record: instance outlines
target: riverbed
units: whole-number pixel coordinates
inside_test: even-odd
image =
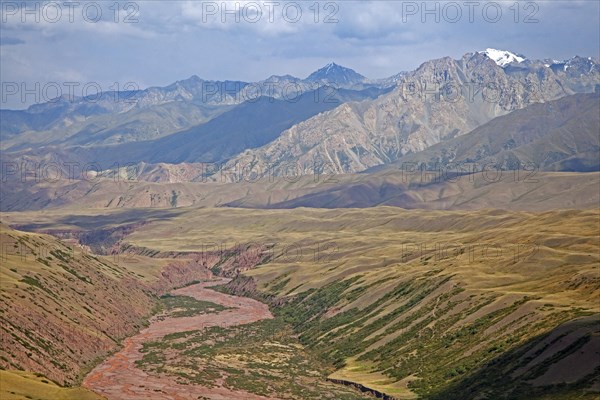
[[[173,295],[193,297],[197,300],[215,303],[229,308],[221,312],[179,318],[159,316],[152,317],[149,326],[134,336],[126,339],[121,350],[108,358],[90,372],[83,381],[83,386],[111,400],[195,400],[203,398],[228,400],[233,399],[268,399],[265,397],[242,391],[235,391],[223,386],[221,382],[215,382],[215,387],[205,387],[198,385],[185,385],[177,383],[173,376],[147,373],[136,366],[136,361],[141,360],[144,354],[140,352],[145,342],[157,341],[169,334],[195,330],[200,330],[214,326],[229,327],[250,323],[273,317],[267,305],[252,299],[230,295],[211,290],[210,286],[227,283],[227,279],[212,280],[172,291]]]

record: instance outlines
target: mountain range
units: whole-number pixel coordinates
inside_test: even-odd
[[[46,152],[60,148],[99,147],[99,152],[119,153],[122,145],[132,142],[146,142],[144,146],[161,148],[163,138],[198,131],[198,138],[208,133],[226,138],[232,149],[217,157],[217,161],[227,161],[242,153],[241,149],[254,149],[252,156],[260,163],[292,159],[301,163],[309,156],[334,160],[336,171],[351,172],[394,160],[397,155],[421,150],[449,136],[460,135],[493,118],[530,104],[580,92],[592,92],[600,81],[600,65],[596,59],[578,57],[550,64],[546,61],[528,60],[514,55],[500,62],[490,58],[497,55],[490,49],[486,52],[468,53],[458,61],[447,57],[426,62],[413,72],[405,72],[386,79],[370,80],[348,68],[332,63],[301,79],[290,76],[273,76],[262,81],[252,83],[237,81],[207,81],[194,76],[165,87],[154,87],[143,90],[104,93],[98,98],[60,98],[22,110],[2,110],[0,132],[3,152],[26,152],[43,146]],[[287,124],[279,125],[276,132],[265,133],[262,140],[237,142],[229,137],[236,128],[224,127],[199,128],[241,105],[243,112],[222,118],[245,118],[244,113],[254,113],[252,104],[267,100],[277,106],[278,100],[295,105],[299,116],[286,119]],[[200,153],[161,159],[146,151],[132,162],[171,162],[178,159],[189,162],[211,162],[215,160]],[[295,146],[312,148],[310,152],[297,149],[281,150],[296,130],[304,139]],[[353,144],[334,155],[332,148],[339,147],[342,134],[352,138]],[[321,141],[326,130],[330,150],[311,145],[311,141]],[[271,124],[265,120],[265,128]],[[265,156],[263,152],[276,154]]]
[[[597,62],[579,58],[566,63],[570,68],[554,69],[545,66],[540,62],[523,62],[517,65],[509,64],[502,68],[483,53],[466,54],[460,61],[447,58],[426,62],[415,71],[404,75],[392,91],[370,101],[346,103],[328,112],[317,115],[285,131],[274,141],[260,148],[250,150],[228,161],[226,169],[236,164],[256,165],[257,169],[270,170],[276,175],[283,174],[288,165],[293,165],[304,173],[312,174],[317,169],[324,169],[329,173],[353,173],[396,161],[406,154],[422,151],[434,145],[465,134],[493,119],[532,104],[556,99],[582,91],[593,92],[600,81],[600,69]],[[572,74],[568,71],[584,69],[588,74]]]
[[[59,99],[22,110],[1,110],[2,162],[23,166],[54,164],[64,178],[69,175],[69,165],[90,166],[87,172],[101,179],[121,178],[154,182],[202,182],[231,183],[261,179],[287,179],[291,176],[369,173],[390,167],[397,170],[403,163],[446,166],[457,163],[501,164],[503,169],[514,169],[533,163],[538,170],[581,172],[599,170],[597,96],[600,86],[600,65],[599,60],[577,56],[565,61],[531,60],[512,52],[489,49],[466,54],[458,60],[447,57],[426,61],[415,70],[379,80],[368,79],[348,68],[331,63],[302,79],[287,75],[252,83],[237,81],[206,81],[194,76],[165,87],[117,93],[105,93],[98,99]],[[15,193],[45,192],[46,186],[7,175],[1,192],[4,202],[14,209]]]

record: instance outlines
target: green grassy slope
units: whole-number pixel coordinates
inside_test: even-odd
[[[600,259],[597,235],[598,211],[558,211],[542,213],[518,213],[487,210],[475,212],[409,211],[383,207],[365,210],[318,210],[304,209],[277,211],[198,209],[158,222],[126,238],[132,243],[143,247],[192,251],[203,243],[262,243],[268,250],[269,261],[246,273],[231,284],[229,290],[273,301],[273,296],[288,300],[273,311],[299,333],[301,342],[338,370],[331,378],[356,382],[400,398],[422,397],[441,398],[447,393],[466,393],[464,398],[475,398],[488,392],[495,398],[527,399],[526,393],[566,393],[570,395],[597,388],[593,375],[598,365],[590,355],[598,351],[598,331],[591,325],[562,336],[560,344],[544,353],[523,356],[520,352],[539,344],[562,324],[599,313],[600,283],[596,268]],[[506,370],[515,374],[483,390],[479,384]],[[572,373],[573,356],[579,367]],[[158,240],[168,231],[168,240]]]

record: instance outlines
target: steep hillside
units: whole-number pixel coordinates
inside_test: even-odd
[[[426,211],[384,207],[365,209],[342,209],[246,210],[242,209],[180,208],[165,210],[57,210],[43,213],[3,214],[3,218],[13,224],[34,221],[27,229],[74,232],[125,228],[134,221],[145,220],[147,224],[127,231],[117,246],[127,254],[180,259],[206,254],[212,271],[238,277],[222,290],[254,297],[270,304],[278,322],[292,326],[302,343],[325,364],[337,367],[329,377],[333,382],[357,386],[398,398],[452,398],[477,399],[484,395],[502,399],[594,398],[600,391],[597,375],[600,338],[597,325],[600,284],[596,270],[600,259],[597,209],[538,212],[478,211]],[[45,288],[54,290],[49,281],[38,274],[31,275]]]
[[[562,70],[534,61],[507,64],[504,68],[483,53],[468,53],[459,60],[445,58],[425,62],[416,71],[402,75],[399,79],[395,90],[372,101],[359,103],[348,103],[293,126],[274,141],[258,149],[243,153],[228,162],[227,171],[236,165],[251,166],[259,173],[268,169],[271,174],[284,175],[290,167],[305,173],[324,170],[328,173],[345,173],[362,171],[371,167],[393,162],[408,153],[421,151],[438,143],[460,136],[493,119],[531,104],[548,101],[578,92],[593,92],[600,81],[600,68],[597,61],[577,58],[566,62]]]
[[[0,366],[4,369],[17,369],[37,372],[60,384],[71,384],[81,378],[81,373],[97,359],[105,356],[117,348],[121,339],[134,333],[143,325],[155,302],[149,288],[140,282],[137,275],[105,258],[99,257],[91,253],[84,247],[69,245],[50,236],[16,231],[1,224],[0,241],[2,248],[2,266],[0,270],[0,293],[2,300],[0,307],[1,334]]]
[[[498,117],[467,134],[430,147],[423,151],[401,157],[396,164],[401,168],[403,163],[424,164],[425,168],[433,170],[441,168],[457,171],[469,171],[466,164],[477,165],[474,169],[479,170],[486,165],[497,165],[506,170],[516,170],[525,168],[529,170],[600,171],[600,139],[598,135],[600,131],[600,92],[593,94],[578,94],[543,104],[535,104],[502,117]]]
[[[121,163],[142,161],[175,163],[184,161],[193,162],[219,162],[247,149],[261,146],[273,140],[285,129],[316,114],[333,108],[347,100],[368,98],[369,93],[355,92],[341,92],[326,87],[305,93],[292,101],[280,100],[264,97],[244,103],[232,110],[206,123],[164,139],[147,143],[141,143],[117,149],[97,149],[91,159],[106,160],[105,164],[116,161]],[[120,151],[122,156],[117,158],[114,151]]]
[[[169,163],[192,162],[217,163],[250,148],[259,147],[274,140],[283,131],[295,124],[347,101],[374,98],[386,91],[381,89],[367,89],[359,91],[339,89],[330,87],[322,87],[287,99],[276,99],[264,96],[244,102],[226,111],[221,108],[206,113],[206,117],[198,115],[198,107],[182,104],[178,106],[171,103],[161,106],[161,110],[153,109],[144,113],[153,112],[149,120],[138,120],[137,116],[105,131],[97,127],[84,130],[66,140],[59,140],[51,146],[31,147],[31,142],[23,149],[4,150],[3,158],[27,158],[39,163],[47,157],[69,163],[78,162],[85,166],[92,161],[102,169],[112,168],[115,164],[128,165],[144,162],[156,163],[165,162]],[[178,117],[186,109],[190,112],[185,114],[189,121]],[[190,123],[195,117],[197,122],[190,127]],[[174,114],[165,109],[175,109]]]
[[[7,126],[3,127],[0,131],[2,142],[1,148],[6,151],[16,151],[50,145],[72,146],[79,145],[113,145],[122,143],[156,139],[206,122],[212,118],[230,109],[230,105],[212,105],[197,104],[180,101],[172,101],[166,103],[132,109],[117,113],[108,111],[89,115],[80,115],[76,109],[57,115],[51,122],[40,126],[36,125],[21,128],[22,132],[11,133],[11,128]],[[4,125],[9,125],[13,119],[10,115],[14,114],[27,123],[33,124],[39,119],[43,119],[47,112],[38,114],[32,113],[22,115],[23,111],[15,111],[1,110],[2,116],[8,120]],[[66,108],[71,104],[65,100]]]

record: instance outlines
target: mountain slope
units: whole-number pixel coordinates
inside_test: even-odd
[[[321,170],[331,173],[359,172],[374,166],[394,162],[407,153],[421,151],[433,145],[466,133],[494,118],[534,103],[549,101],[581,91],[593,92],[596,85],[600,84],[600,69],[596,60],[585,60],[592,65],[585,74],[570,73],[572,68],[554,69],[535,61],[512,63],[503,68],[483,53],[469,53],[459,60],[445,58],[426,62],[415,71],[402,76],[393,91],[374,100],[360,103],[348,103],[295,125],[274,141],[258,149],[244,153],[229,162],[225,168],[234,169],[235,164],[255,166],[257,171],[265,170],[265,166],[270,166],[274,175],[282,175],[291,164],[300,172],[309,174]]]
[[[423,165],[425,170],[433,170],[444,168],[454,172],[473,170],[480,170],[486,166],[494,165],[509,170],[527,169],[529,171],[538,170],[563,171],[600,171],[600,165],[600,92],[593,94],[580,94],[569,96],[543,104],[534,104],[493,120],[464,135],[433,146],[423,151],[401,157],[397,163],[398,168],[402,168],[403,163]],[[472,164],[472,168],[467,168],[467,164]]]
[[[0,110],[2,118],[1,132],[3,140],[12,139],[9,143],[3,145],[3,149],[8,146],[21,147],[27,144],[60,142],[73,135],[83,131],[93,132],[98,129],[96,125],[102,129],[116,128],[110,120],[101,117],[107,115],[117,119],[117,125],[125,120],[135,123],[137,114],[146,110],[146,117],[152,120],[156,118],[149,109],[173,103],[187,103],[184,107],[210,110],[222,106],[238,104],[244,101],[237,95],[249,83],[226,81],[222,82],[208,81],[193,76],[188,79],[176,82],[166,87],[152,87],[142,90],[104,91],[84,97],[63,95],[55,99],[49,99],[45,103],[35,104],[24,110]],[[35,130],[41,133],[42,139],[30,134],[19,138],[20,134]],[[138,86],[134,83],[130,82],[131,86]]]
[[[7,139],[3,139],[2,148],[12,152],[47,145],[73,146],[78,145],[90,146],[95,145],[109,145],[155,139],[168,135],[205,122],[232,108],[227,105],[213,106],[180,101],[175,101],[143,108],[134,108],[123,113],[105,113],[88,116],[70,113],[62,119],[40,129],[31,129],[12,136],[5,135]],[[21,116],[26,120],[36,120],[30,116]]]
[[[221,161],[250,148],[259,147],[273,140],[283,131],[291,126],[312,116],[335,107],[344,101],[368,98],[372,96],[376,97],[379,93],[340,91],[323,87],[318,90],[305,93],[293,101],[277,100],[263,96],[256,101],[244,103],[233,110],[207,123],[154,143],[137,145],[135,151],[139,153],[139,161],[161,162],[214,162]],[[144,152],[151,153],[153,149],[160,149],[160,154],[147,157]],[[136,160],[135,156],[128,159]]]
[[[102,145],[141,141],[159,138],[204,122],[236,105],[266,97],[279,100],[295,101],[298,96],[311,92],[325,85],[333,86],[339,90],[346,89],[359,90],[370,89],[375,90],[390,87],[392,83],[385,81],[370,81],[350,69],[335,65],[328,73],[316,71],[312,76],[323,79],[300,79],[289,75],[273,76],[257,82],[227,81],[210,81],[193,76],[164,87],[152,87],[142,90],[132,90],[101,92],[85,97],[63,95],[55,99],[31,106],[25,110],[0,110],[0,136],[2,149],[18,150],[50,144],[75,145]],[[131,81],[128,86],[137,86]]]
[[[75,383],[83,369],[88,368],[96,358],[105,356],[119,346],[119,340],[136,332],[143,324],[154,304],[154,300],[147,287],[139,282],[134,274],[106,259],[97,257],[81,246],[70,246],[51,236],[20,232],[0,223],[0,243],[3,249],[0,273],[0,285],[2,300],[0,304],[1,335],[0,364],[1,368],[35,371],[62,385]]]
[[[264,96],[238,105],[206,122],[158,139],[123,143],[110,145],[80,146],[71,146],[57,145],[16,152],[4,151],[6,158],[26,156],[38,161],[51,155],[58,160],[80,161],[84,165],[92,160],[104,169],[113,166],[116,162],[120,165],[142,162],[159,163],[201,162],[208,163],[220,162],[247,149],[261,146],[275,139],[283,131],[293,125],[314,115],[333,108],[346,101],[372,99],[386,91],[379,89],[365,89],[359,91],[321,87],[317,90],[308,92],[289,100],[279,100]],[[161,122],[169,124],[168,120]]]

